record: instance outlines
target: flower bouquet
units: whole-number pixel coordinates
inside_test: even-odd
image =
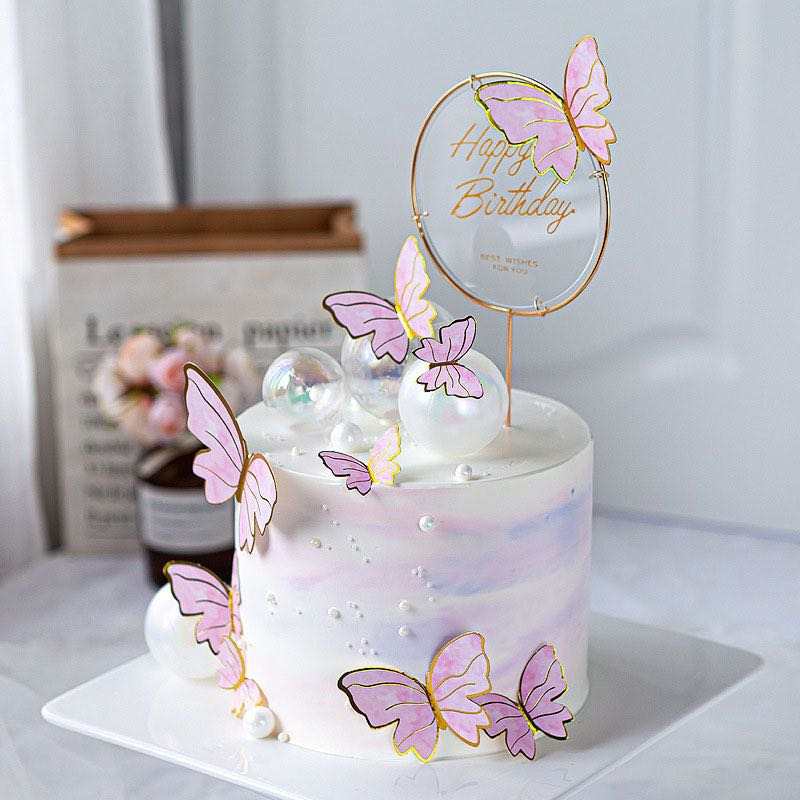
[[[138,332],[128,337],[116,352],[108,355],[98,366],[93,384],[99,410],[142,449],[134,468],[139,535],[147,555],[151,578],[156,583],[163,583],[163,565],[173,558],[190,559],[207,566],[219,574],[228,574],[232,557],[232,504],[210,505],[205,500],[202,480],[193,474],[192,465],[200,444],[188,431],[184,400],[185,382],[184,365],[190,363],[197,364],[211,377],[237,412],[258,395],[259,378],[247,353],[241,349],[226,349],[219,340],[204,335],[189,326],[176,326],[165,340],[151,332]]]

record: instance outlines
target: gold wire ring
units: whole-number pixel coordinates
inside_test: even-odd
[[[446,268],[437,255],[424,228],[423,221],[428,212],[420,209],[417,193],[417,169],[421,145],[430,123],[437,112],[446,101],[457,92],[466,86],[474,89],[475,83],[488,79],[502,78],[522,81],[543,87],[553,94],[559,95],[540,82],[519,74],[507,72],[490,72],[471,75],[448,89],[435,103],[421,124],[414,147],[411,165],[411,194],[412,216],[424,246],[439,271],[456,290],[473,302],[484,308],[518,316],[543,317],[566,306],[578,297],[586,288],[596,274],[605,251],[611,224],[611,210],[608,175],[603,164],[591,156],[597,168],[590,177],[602,178],[603,188],[601,196],[604,213],[604,226],[602,240],[591,268],[584,278],[566,298],[551,306],[526,310],[513,308],[486,301],[462,287]]]

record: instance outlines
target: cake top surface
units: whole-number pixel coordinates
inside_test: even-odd
[[[568,461],[587,447],[591,440],[589,428],[578,414],[563,404],[547,397],[516,390],[512,393],[513,428],[502,430],[494,441],[480,452],[461,458],[443,457],[415,444],[407,435],[403,437],[402,452],[398,459],[401,469],[397,482],[399,486],[413,484],[422,485],[453,484],[455,467],[461,463],[470,465],[475,480],[494,480],[546,471]],[[259,402],[240,415],[239,424],[251,452],[265,452],[272,467],[294,473],[313,476],[331,482],[335,481],[318,456],[319,451],[330,449],[327,427],[321,430],[303,430],[291,426]],[[366,460],[367,452],[352,453],[357,459]]]

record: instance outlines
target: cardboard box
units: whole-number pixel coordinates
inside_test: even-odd
[[[231,345],[241,344],[247,349],[262,372],[275,356],[294,346],[316,346],[338,357],[343,334],[320,304],[327,293],[348,288],[363,288],[366,281],[366,263],[351,204],[232,208],[181,208],[173,210],[85,210],[70,212],[61,228],[67,239],[56,245],[57,265],[56,307],[51,317],[60,477],[61,539],[66,550],[82,552],[124,551],[136,547],[135,510],[131,466],[139,450],[100,415],[91,388],[94,370],[105,353],[116,348],[133,330],[146,328],[166,334],[176,323],[190,323]]]

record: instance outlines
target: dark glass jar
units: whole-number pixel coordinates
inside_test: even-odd
[[[208,503],[205,499],[203,480],[192,473],[192,464],[199,448],[195,440],[188,444],[169,445],[146,450],[135,463],[137,523],[140,540],[144,549],[148,575],[156,586],[164,583],[163,567],[169,560],[186,560],[202,564],[226,581],[230,579],[233,554],[233,501],[217,505]]]

